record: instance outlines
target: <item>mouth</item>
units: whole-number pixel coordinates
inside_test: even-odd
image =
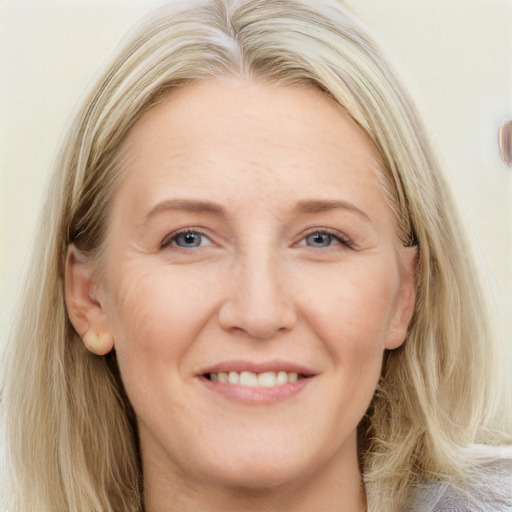
[[[259,362],[244,360],[233,360],[222,362],[206,368],[198,373],[199,380],[208,390],[227,399],[244,404],[253,405],[269,405],[301,394],[308,388],[317,376],[317,372],[303,365],[288,361],[278,360]]]
[[[228,384],[244,387],[257,388],[272,388],[294,383],[300,380],[308,378],[307,374],[303,374],[296,372],[289,372],[284,370],[276,371],[266,371],[259,373],[248,371],[236,371],[233,370],[229,371],[209,372],[201,375],[206,379],[213,383]]]

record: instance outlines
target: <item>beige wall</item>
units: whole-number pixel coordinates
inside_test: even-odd
[[[512,168],[506,167],[501,161],[498,148],[498,130],[503,120],[512,119],[512,2],[508,0],[346,0],[347,4],[372,28],[385,46],[417,102],[444,163],[469,229],[487,279],[503,347],[502,361],[512,385]]]
[[[512,116],[512,3],[507,0],[350,0],[345,2],[361,15],[390,50],[394,60],[418,101],[443,156],[472,232],[472,236],[486,266],[502,336],[507,346],[506,363],[512,372],[512,170],[501,164],[497,149],[497,132],[500,122]],[[162,1],[45,1],[1,0],[0,5],[0,347],[5,339],[10,315],[35,227],[41,197],[58,143],[70,114],[94,74],[114,48],[128,26]]]

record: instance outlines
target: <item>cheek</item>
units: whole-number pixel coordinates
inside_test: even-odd
[[[382,354],[395,307],[396,299],[399,289],[399,275],[396,262],[376,261],[374,265],[369,261],[331,272],[324,279],[326,285],[320,288],[312,282],[303,288],[309,290],[304,308],[304,313],[315,330],[324,340],[337,361],[347,362],[347,359],[365,359],[372,353]]]
[[[150,376],[158,374],[159,368],[167,373],[169,365],[177,367],[187,350],[210,317],[211,304],[203,288],[209,284],[195,279],[184,271],[172,270],[168,267],[149,268],[133,265],[126,265],[117,273],[108,295],[107,317],[114,340],[119,366],[128,389],[131,380],[136,380],[138,386]]]
[[[303,289],[308,291],[302,304],[302,314],[321,341],[322,350],[329,352],[330,372],[334,377],[334,382],[331,407],[339,421],[336,428],[355,428],[365,413],[374,394],[381,373],[384,348],[399,286],[398,268],[395,261],[373,262],[366,260],[360,265],[347,265],[336,272],[327,272],[322,281],[319,274],[310,282],[305,282]],[[329,283],[319,288],[319,282]]]

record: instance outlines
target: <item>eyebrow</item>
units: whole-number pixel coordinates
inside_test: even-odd
[[[225,216],[224,208],[214,203],[208,201],[185,199],[171,199],[160,202],[151,209],[145,217],[145,221],[147,221],[158,214],[170,211],[186,211],[210,213]]]
[[[170,199],[157,203],[148,213],[145,218],[145,222],[149,221],[153,216],[170,211],[188,211],[202,213],[210,213],[222,216],[226,216],[225,208],[215,203],[209,201],[188,199]],[[364,211],[357,207],[352,203],[340,200],[325,200],[311,199],[309,200],[300,200],[297,204],[291,211],[293,213],[303,214],[312,213],[319,213],[339,209],[347,210],[358,214],[368,220],[372,220]]]
[[[342,209],[351,211],[361,216],[370,221],[371,220],[367,213],[362,210],[353,204],[352,203],[340,200],[319,200],[314,199],[308,200],[299,201],[293,210],[294,213],[319,213],[337,209]]]

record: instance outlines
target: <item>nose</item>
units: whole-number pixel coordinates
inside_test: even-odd
[[[231,277],[231,283],[228,296],[221,306],[218,315],[218,319],[222,328],[232,332],[236,331],[243,332],[255,339],[268,339],[278,334],[292,329],[296,322],[296,312],[294,304],[294,299],[290,284],[287,280],[287,273],[272,254],[263,256],[260,252],[247,257],[243,258],[235,264],[235,270]]]

